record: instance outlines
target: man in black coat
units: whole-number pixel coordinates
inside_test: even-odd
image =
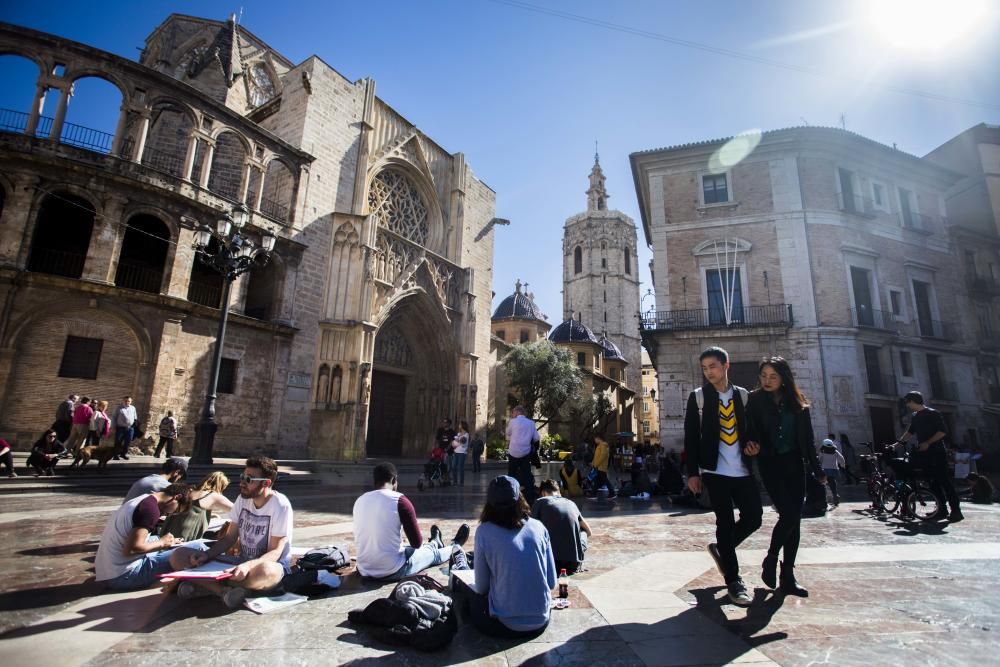
[[[718,347],[710,347],[699,356],[705,383],[688,396],[685,420],[685,450],[689,489],[696,495],[707,489],[716,520],[716,542],[708,545],[707,549],[725,580],[731,602],[743,606],[749,605],[753,600],[740,576],[736,547],[762,525],[762,506],[758,487],[751,473],[750,457],[758,454],[759,444],[745,442],[747,432],[745,410],[747,390],[731,384],[728,379],[729,359],[726,351]],[[734,519],[733,504],[739,510],[739,521]]]

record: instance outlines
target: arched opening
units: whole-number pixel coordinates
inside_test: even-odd
[[[170,236],[169,228],[156,216],[140,214],[131,217],[128,221],[121,248],[115,280],[116,286],[152,293],[160,293],[161,289]]]
[[[582,272],[582,251],[581,247],[577,246],[574,251],[574,273],[578,274]]]
[[[46,196],[39,207],[27,269],[34,272],[77,278],[82,276],[95,218],[95,210],[88,201],[67,193],[54,193]]]
[[[452,415],[457,397],[454,383],[457,346],[443,317],[436,317],[431,299],[417,293],[399,302],[376,335],[370,390],[366,452],[368,457],[425,456],[427,449],[427,435],[432,434],[444,415]]]
[[[264,175],[263,190],[260,205],[260,212],[273,219],[286,222],[291,206],[291,201],[294,179],[291,171],[281,160],[271,160]]]
[[[35,62],[27,58],[12,54],[0,55],[0,81],[4,81],[4,108],[0,109],[0,132],[23,133],[26,128],[29,115],[34,101],[40,70]]]
[[[282,286],[284,272],[279,260],[272,254],[272,259],[266,266],[255,268],[249,272],[248,282],[243,312],[246,316],[261,320],[271,320],[278,314],[280,303],[280,291]]]
[[[170,174],[179,178],[184,175],[184,162],[189,141],[189,136],[193,129],[193,124],[190,114],[180,105],[171,101],[160,101],[153,105],[146,141],[141,159],[142,165]]]
[[[102,153],[110,153],[122,105],[123,95],[117,86],[97,76],[85,76],[73,82],[73,94],[69,102],[60,140],[63,143]]]
[[[624,250],[624,271],[626,275],[630,275],[631,271],[631,259],[630,250],[627,246]]]
[[[217,137],[209,175],[208,190],[232,201],[238,201],[246,157],[246,151],[243,143],[237,135],[230,131],[224,131]]]
[[[223,276],[217,271],[203,262],[200,256],[196,256],[192,266],[188,292],[188,300],[195,303],[213,308],[220,308],[223,288]],[[209,255],[216,253],[219,249],[218,242],[212,237],[206,249]]]

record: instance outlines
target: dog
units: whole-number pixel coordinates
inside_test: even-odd
[[[87,464],[92,459],[97,460],[98,469],[106,468],[108,462],[114,455],[114,444],[105,444],[100,446],[94,445],[89,445],[81,447],[77,452],[74,460],[70,467],[75,467],[79,463],[81,468]]]

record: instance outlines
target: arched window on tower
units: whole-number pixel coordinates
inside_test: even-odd
[[[574,251],[574,273],[578,274],[582,272],[582,250],[580,246],[577,246]]]
[[[630,250],[627,246],[624,250],[624,270],[625,274],[630,275],[631,271],[631,261]]]

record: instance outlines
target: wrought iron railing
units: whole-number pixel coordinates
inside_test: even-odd
[[[649,311],[641,316],[641,328],[652,330],[677,331],[712,329],[741,329],[759,327],[779,326],[790,327],[794,322],[791,304],[776,304],[773,305],[734,307],[728,322],[723,309],[692,309],[668,311]]]
[[[109,133],[64,121],[60,142],[66,144],[102,153],[110,153],[114,139],[114,135]],[[29,114],[15,110],[5,109],[0,109],[0,132],[21,133],[26,133]],[[53,120],[52,117],[40,116],[34,135],[40,138],[50,137]]]
[[[921,318],[917,322],[918,330],[920,337],[951,341],[956,339],[955,327],[953,323]]]
[[[904,228],[927,234],[932,234],[932,229],[933,219],[927,215],[911,211],[901,211],[898,213],[901,224]]]
[[[894,315],[890,312],[861,307],[852,310],[852,318],[856,327],[876,329],[894,333],[898,333],[899,327]]]
[[[972,291],[991,294],[1000,291],[1000,283],[992,276],[981,275],[970,270],[966,275],[966,281],[968,288]]]
[[[838,203],[840,210],[868,217],[874,217],[875,213],[875,208],[872,200],[855,193],[849,195],[842,192],[837,192]]]
[[[116,273],[115,284],[120,287],[142,291],[156,294],[160,293],[163,279],[163,271],[152,268],[148,265],[136,262],[120,261]]]
[[[147,146],[143,152],[141,164],[150,168],[179,177],[183,176],[184,162],[184,156],[152,148]]]
[[[280,221],[287,221],[289,207],[283,203],[271,200],[262,196],[260,206],[260,212],[273,219]]]
[[[221,277],[217,284],[212,284],[205,282],[192,281],[189,285],[188,294],[188,301],[216,309],[220,308],[222,292]]]
[[[0,109],[0,131],[10,133],[24,133],[27,125],[29,114],[9,109]]]
[[[27,268],[29,271],[73,278],[81,278],[86,258],[86,254],[63,251],[38,246],[32,248]]]

